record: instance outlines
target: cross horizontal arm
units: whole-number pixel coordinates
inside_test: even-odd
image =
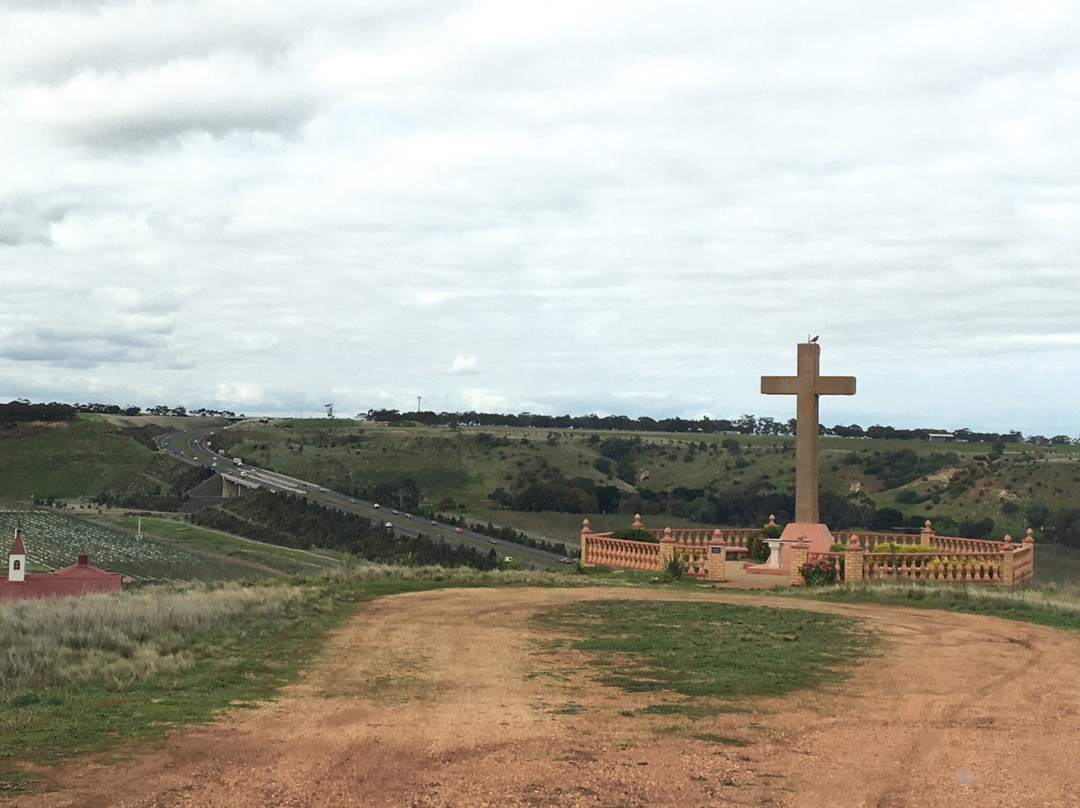
[[[798,393],[798,378],[790,376],[761,376],[761,394],[781,394],[794,395]]]
[[[820,395],[854,395],[856,391],[856,378],[851,376],[823,376],[817,378],[814,386],[813,393]]]

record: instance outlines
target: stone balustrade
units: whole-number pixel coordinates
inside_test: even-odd
[[[789,579],[793,584],[803,583],[799,568],[808,560],[826,559],[838,569],[837,579],[848,582],[906,580],[996,584],[1010,586],[1031,580],[1033,572],[1034,532],[1029,529],[1023,541],[1015,544],[1009,536],[997,541],[937,536],[928,520],[920,535],[858,531],[838,531],[834,536],[838,544],[847,545],[839,552],[809,553],[806,545],[794,544]],[[738,528],[668,528],[650,530],[658,539],[657,543],[612,538],[610,533],[593,533],[585,519],[581,536],[581,562],[586,565],[602,565],[638,570],[660,570],[671,557],[683,559],[687,575],[724,581],[726,557],[746,552],[747,540],[759,530]],[[913,553],[880,552],[875,549],[890,544],[917,544],[933,548],[933,552]],[[635,516],[634,528],[645,529],[639,516]]]
[[[696,577],[707,577],[707,570],[709,558],[709,545],[684,545],[677,542],[675,550],[683,560],[686,567],[686,574]]]
[[[871,553],[862,555],[864,580],[880,580],[914,580],[997,584],[1004,583],[1005,562],[1005,552],[996,553],[966,552],[962,553],[905,553],[901,554]]]
[[[896,544],[919,544],[949,553],[966,553],[999,552],[1011,543],[1011,538],[1006,536],[1004,541],[999,541],[940,536],[933,531],[931,523],[928,519],[919,534],[908,534],[861,531],[836,531],[833,535],[837,542],[850,545],[853,539],[866,552],[873,552],[878,545],[889,543]],[[1033,534],[1029,528],[1028,535]]]
[[[726,559],[746,555],[748,540],[761,530],[746,528],[678,528],[648,529],[642,524],[640,515],[636,515],[632,527],[647,530],[657,537],[657,544],[615,538],[609,533],[593,533],[588,519],[584,520],[581,536],[581,564],[586,565],[603,565],[639,570],[661,570],[671,556],[682,558],[687,575],[715,580],[725,580]],[[772,516],[766,527],[777,524]]]
[[[1033,556],[1034,548],[1033,531],[1028,528],[1026,537],[1021,543],[1021,548],[1012,551],[1012,576],[1013,582],[1020,582],[1029,581],[1033,575]]]
[[[660,540],[668,530],[678,546],[685,548],[695,548],[706,547],[712,544],[718,531],[722,542],[727,547],[730,554],[736,555],[746,552],[748,538],[760,532],[760,529],[740,528],[665,528],[649,530]]]
[[[583,530],[582,539],[582,563],[586,565],[599,565],[638,570],[655,570],[660,568],[660,549],[658,544],[615,539],[599,534],[593,534],[586,538]]]

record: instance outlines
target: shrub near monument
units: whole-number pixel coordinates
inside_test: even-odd
[[[658,543],[660,537],[652,531],[641,528],[628,527],[630,528],[621,528],[611,532],[611,538],[635,541]]]

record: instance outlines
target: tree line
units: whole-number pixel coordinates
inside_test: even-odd
[[[371,409],[358,415],[361,420],[390,423],[412,422],[433,426],[491,426],[550,429],[576,429],[602,431],[721,433],[752,435],[794,436],[797,419],[777,420],[770,417],[745,414],[733,419],[713,419],[706,416],[696,419],[674,417],[657,419],[647,416],[631,417],[624,415],[547,415],[530,413],[506,414],[470,411],[437,413],[433,411],[402,412],[394,409]],[[1047,437],[1040,435],[1025,436],[1017,430],[1005,432],[980,431],[963,428],[950,431],[931,427],[907,429],[878,425],[863,427],[857,424],[838,425],[830,427],[819,425],[819,433],[823,436],[888,440],[929,440],[930,436],[948,433],[956,442],[1013,443],[1028,443],[1042,445],[1058,445],[1075,444],[1080,440],[1066,435]]]
[[[17,399],[6,403],[0,403],[0,423],[14,423],[38,421],[47,422],[59,422],[73,420],[79,413],[136,416],[141,414],[179,416],[229,417],[233,418],[238,417],[233,411],[202,408],[189,410],[181,405],[171,406],[157,405],[144,410],[141,406],[129,405],[123,407],[114,404],[92,403],[80,403],[70,404],[58,402],[42,403],[32,403],[26,399]]]
[[[695,420],[678,417],[657,419],[647,416],[631,417],[624,415],[544,415],[525,412],[516,414],[487,413],[474,411],[437,413],[433,411],[401,412],[394,409],[371,409],[356,416],[361,420],[391,423],[411,422],[434,426],[500,426],[504,427],[619,431],[715,433],[754,435],[793,436],[797,424],[794,418],[784,421],[746,413],[734,419],[711,419],[707,415]],[[158,416],[245,417],[232,411],[159,404],[145,409],[138,406],[92,403],[70,405],[61,403],[31,404],[27,399],[19,399],[0,405],[0,423],[71,420],[79,413],[136,415],[147,414]],[[822,436],[895,440],[927,440],[933,435],[949,432],[940,428],[905,429],[879,425],[864,428],[857,424],[818,427]],[[1039,435],[1024,436],[1020,431],[990,432],[960,428],[948,433],[957,442],[1026,443],[1038,445],[1067,445],[1079,443],[1080,439],[1061,434],[1050,437]]]

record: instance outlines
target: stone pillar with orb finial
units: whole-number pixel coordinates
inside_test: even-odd
[[[672,534],[672,528],[666,527],[659,543],[660,569],[664,569],[675,558],[676,548],[676,542]]]
[[[726,546],[723,539],[722,532],[718,529],[714,529],[708,549],[707,570],[707,579],[715,582],[726,582]]]

